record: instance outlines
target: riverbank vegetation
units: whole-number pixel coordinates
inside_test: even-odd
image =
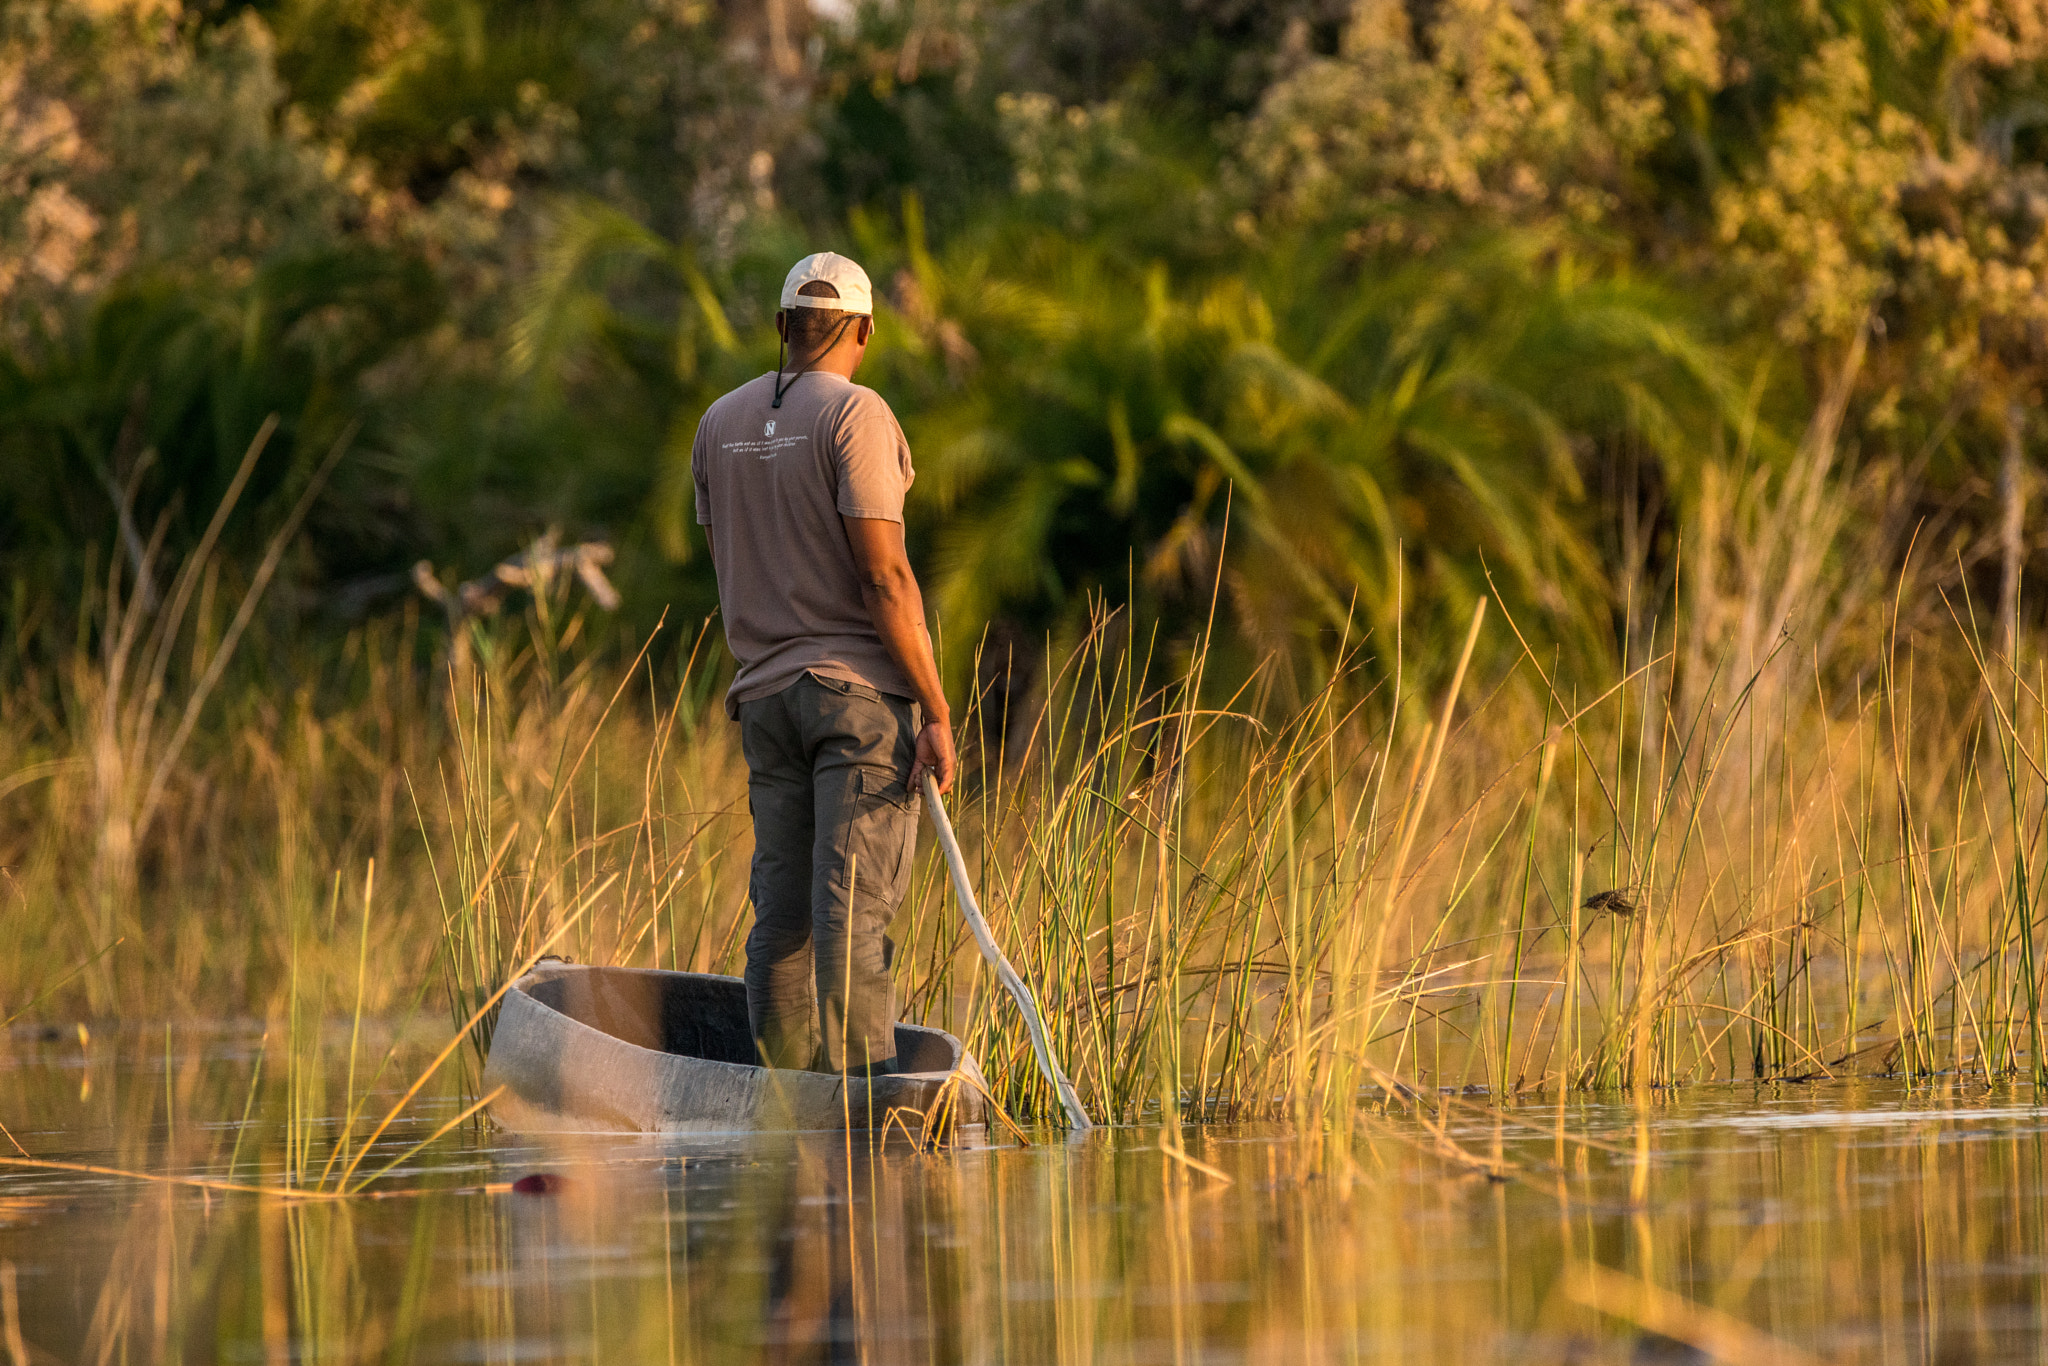
[[[723,388],[774,363],[769,302],[789,259],[827,245],[864,260],[883,300],[869,380],[901,413],[920,467],[909,527],[969,745],[960,816],[997,929],[1040,986],[1091,1109],[1346,1118],[1360,1086],[1641,1087],[1728,1076],[2039,1069],[2038,869],[2048,747],[2029,594],[2048,214],[2037,88],[2048,67],[2048,20],[2019,0],[1908,14],[1881,5],[1207,4],[1168,25],[1145,4],[577,5],[37,3],[0,17],[0,1002],[32,1019],[282,1014],[322,981],[338,1016],[447,999],[460,1020],[520,954],[560,929],[578,958],[731,969],[745,912],[744,788],[718,698],[728,669],[682,471],[696,416]],[[924,864],[897,932],[905,1008],[963,1031],[1017,1111],[1044,1112],[1021,1042]],[[503,606],[420,592],[526,552]],[[603,543],[596,583],[552,551]]]

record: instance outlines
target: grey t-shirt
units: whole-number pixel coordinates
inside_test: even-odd
[[[726,636],[739,667],[725,704],[735,718],[740,703],[777,693],[809,671],[908,698],[914,691],[877,632],[865,603],[842,516],[902,522],[904,497],[914,477],[909,446],[891,410],[881,396],[838,375],[810,371],[786,383],[781,408],[770,407],[776,378],[767,374],[724,395],[711,406],[697,427],[692,454],[697,522],[712,528],[714,563]]]

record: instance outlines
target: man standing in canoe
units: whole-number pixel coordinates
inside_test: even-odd
[[[949,716],[926,627],[921,592],[907,560],[902,521],[904,498],[914,476],[908,444],[890,408],[876,392],[852,383],[874,330],[871,283],[859,264],[831,252],[798,261],[784,282],[776,321],[787,355],[776,371],[743,385],[714,402],[698,425],[692,455],[697,517],[710,543],[727,640],[739,666],[725,705],[741,727],[755,837],[745,981],[752,1034],[764,1065],[872,1075],[894,1070],[894,1021],[884,930],[907,889],[919,815],[918,786],[926,770],[948,791],[956,766]]]

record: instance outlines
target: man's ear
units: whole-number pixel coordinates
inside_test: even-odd
[[[857,344],[864,346],[868,344],[872,337],[874,330],[874,317],[863,315],[856,325],[857,334],[856,338]]]
[[[775,315],[775,324],[779,339],[787,341],[787,312],[779,309]]]

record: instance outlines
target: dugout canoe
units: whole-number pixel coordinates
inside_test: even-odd
[[[758,1130],[879,1129],[897,1115],[913,1133],[943,1134],[984,1121],[980,1070],[956,1038],[942,1030],[906,1024],[897,1025],[898,1073],[867,1079],[757,1066],[741,979],[722,975],[586,966],[547,961],[520,979],[507,991],[492,1037],[483,1081],[486,1094],[503,1087],[489,1107],[494,1122],[516,1132],[700,1133]]]

